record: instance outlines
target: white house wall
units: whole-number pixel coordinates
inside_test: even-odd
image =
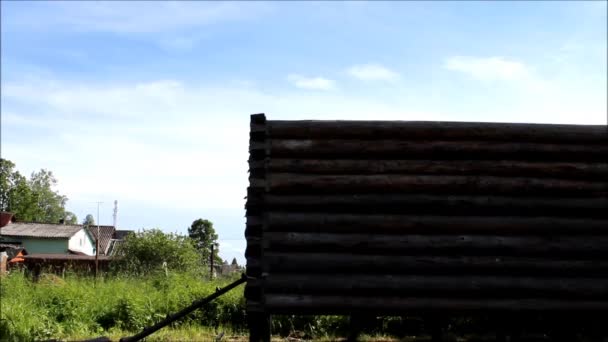
[[[88,255],[95,255],[95,244],[91,237],[86,233],[84,229],[82,229],[71,237],[69,241],[69,249],[74,251],[78,251],[84,253]]]

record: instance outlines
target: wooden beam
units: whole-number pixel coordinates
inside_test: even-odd
[[[368,139],[372,140],[393,138],[402,139],[418,139],[422,140],[435,139],[457,140],[464,139],[477,139],[499,141],[563,142],[590,142],[595,143],[608,142],[608,125],[565,125],[543,124],[501,123],[459,122],[390,121],[287,121],[271,120],[267,122],[269,136],[273,138],[313,138],[328,139],[342,138],[349,139]]]
[[[267,294],[265,306],[270,313],[321,313],[325,314],[342,313],[348,313],[356,311],[362,311],[370,313],[383,313],[415,311],[421,312],[432,311],[474,312],[503,311],[519,312],[524,311],[569,311],[573,313],[580,311],[604,313],[608,312],[608,300],[568,300],[528,298],[524,299],[506,299],[484,298],[473,299],[406,297],[380,297],[366,296],[362,297],[340,296],[303,295],[291,294]]]
[[[608,234],[608,218],[602,219],[539,217],[496,216],[476,216],[396,215],[376,214],[370,215],[362,214],[300,213],[278,212],[267,212],[266,230],[280,232],[333,233],[351,234],[355,233],[379,235],[384,234],[390,235],[423,234],[462,234],[507,235],[545,235],[568,234],[576,235],[593,234]]]
[[[371,233],[367,234],[286,233],[281,232],[266,232],[262,243],[264,250],[274,251],[309,252],[340,252],[360,254],[410,255],[414,254],[459,255],[507,255],[530,256],[550,255],[555,257],[573,255],[581,257],[585,256],[608,257],[608,236],[565,236],[561,235],[539,236],[503,236],[481,235],[384,235]]]
[[[484,296],[500,298],[520,298],[524,297],[545,298],[583,298],[608,299],[608,278],[568,278],[557,276],[549,277],[527,276],[515,276],[453,275],[449,276],[437,275],[383,274],[347,273],[326,274],[320,273],[297,273],[271,273],[262,281],[266,294],[277,293],[285,293],[335,295],[364,295],[374,293],[378,296],[397,295],[410,296],[423,295],[444,297],[448,296],[457,298],[464,296],[478,298]]]
[[[464,275],[471,274],[498,275],[554,275],[581,277],[608,277],[608,260],[588,259],[562,259],[555,258],[550,255],[544,258],[533,258],[529,257],[496,255],[488,256],[464,256],[456,255],[448,256],[426,255],[375,255],[336,253],[304,253],[288,251],[289,252],[266,252],[263,260],[256,258],[247,259],[247,267],[253,267],[267,273],[277,274],[298,272],[309,273],[321,273],[332,274],[337,273],[360,272],[368,274],[381,274],[385,273],[406,274]]]
[[[526,196],[570,195],[587,196],[608,196],[608,182],[597,182],[539,178],[515,178],[487,176],[438,176],[416,175],[307,175],[284,173],[269,173],[266,178],[266,190],[276,194],[283,193],[296,193],[300,194],[315,193],[325,194],[338,192],[351,194],[378,193],[417,193],[468,194],[482,194]]]
[[[528,216],[575,217],[599,218],[608,217],[608,196],[588,197],[575,198],[525,197],[485,195],[474,196],[468,195],[437,195],[415,194],[336,194],[314,195],[279,195],[270,194],[249,199],[248,206],[263,205],[266,212],[291,212],[309,215],[321,212],[329,214],[348,213],[393,215],[397,214],[422,216],[427,215],[478,216]]]
[[[406,159],[428,158],[433,155],[433,159],[458,160],[478,159],[491,160],[503,160],[507,159],[539,161],[592,161],[605,162],[608,158],[608,144],[558,144],[536,143],[515,143],[483,141],[444,141],[430,140],[426,141],[384,140],[373,141],[337,139],[333,140],[282,140],[272,139],[264,143],[251,143],[250,149],[259,150],[266,148],[267,154],[273,157],[306,158],[332,158],[381,159],[385,158]]]
[[[494,160],[490,161],[478,160],[372,160],[342,159],[287,159],[273,158],[265,162],[254,162],[249,165],[259,170],[267,167],[269,172],[284,173],[317,174],[358,174],[363,175],[386,174],[468,175],[513,176],[561,178],[568,179],[581,179],[585,180],[594,179],[608,180],[608,163],[564,162],[548,162],[505,160]]]

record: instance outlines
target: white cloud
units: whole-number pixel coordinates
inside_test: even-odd
[[[398,73],[378,64],[366,64],[362,65],[355,65],[348,69],[348,74],[356,78],[361,80],[372,81],[392,81],[397,80],[400,76]]]
[[[445,60],[444,67],[449,70],[461,72],[479,80],[490,81],[496,80],[507,81],[521,80],[531,77],[531,72],[527,66],[520,62],[500,57],[480,57],[458,56],[453,56]]]
[[[287,80],[297,87],[302,89],[321,90],[331,90],[335,88],[335,81],[321,77],[306,77],[301,75],[295,74],[291,74],[287,76]]]
[[[270,5],[262,3],[251,4],[245,3],[217,2],[130,2],[101,1],[97,2],[54,2],[31,5],[26,11],[16,11],[6,16],[7,21],[2,24],[12,28],[39,30],[59,30],[66,29],[71,31],[92,32],[108,32],[121,34],[160,33],[195,28],[224,21],[243,20],[267,13],[271,9]]]
[[[481,121],[598,124],[606,124],[606,95],[599,90],[592,92],[576,85],[538,96],[534,94],[518,99],[509,107],[483,108],[478,111],[452,112],[449,104],[439,107],[431,102],[417,105],[429,108],[445,108],[443,112],[429,111],[413,111],[407,102],[388,102],[374,94],[367,96],[350,96],[335,92],[306,92],[284,89],[265,92],[250,82],[224,88],[171,80],[134,83],[80,83],[68,81],[24,79],[17,83],[3,83],[2,156],[15,162],[23,173],[27,174],[42,167],[53,170],[60,181],[60,191],[73,199],[91,199],[106,197],[171,208],[242,210],[247,182],[248,134],[249,114],[266,112],[269,119],[395,120]]]
[[[76,201],[106,197],[172,208],[209,209],[213,208],[242,210],[248,180],[247,172],[249,113],[267,112],[272,119],[365,119],[372,115],[379,119],[427,119],[446,120],[445,116],[426,113],[413,113],[372,100],[342,96],[334,93],[314,93],[295,91],[262,92],[249,82],[242,86],[235,85],[230,88],[210,87],[173,80],[132,83],[83,83],[55,80],[31,80],[4,84],[2,96],[3,106],[3,156],[14,161],[25,174],[43,167],[53,170],[60,181],[60,191]],[[25,142],[19,140],[11,132],[34,132],[41,132]]]

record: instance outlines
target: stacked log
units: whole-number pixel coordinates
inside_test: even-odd
[[[381,314],[430,311],[597,311],[608,312],[608,126],[440,122],[324,121],[267,121],[263,113],[251,117],[250,150],[250,184],[247,202],[247,273],[250,277],[246,289],[247,307],[250,312],[312,314],[371,312]]]

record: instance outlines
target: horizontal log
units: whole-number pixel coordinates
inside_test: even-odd
[[[437,176],[415,175],[306,175],[286,173],[271,173],[266,176],[266,190],[275,193],[334,193],[338,192],[347,193],[370,193],[374,192],[395,193],[427,193],[517,195],[533,195],[537,197],[545,195],[568,194],[583,196],[589,196],[608,195],[608,182],[597,182],[539,178],[514,178],[487,176]]]
[[[455,140],[476,139],[498,141],[566,142],[608,142],[608,127],[604,125],[565,125],[543,124],[500,123],[464,122],[435,122],[413,121],[287,121],[271,120],[266,122],[268,135],[273,138],[309,138],[332,139],[340,138],[351,139],[388,139],[392,138],[401,139],[436,139]],[[254,132],[262,127],[252,128]]]
[[[473,160],[452,160],[448,161],[426,160],[365,160],[321,159],[277,159],[273,158],[269,160],[250,163],[250,167],[257,169],[280,173],[319,174],[356,174],[363,175],[386,174],[467,175],[512,176],[535,177],[542,177],[572,179],[599,179],[608,180],[608,163],[545,162],[528,162],[512,160],[497,160],[493,161]]]
[[[608,236],[562,236],[558,235],[548,236],[502,236],[480,235],[396,235],[362,234],[326,234],[304,233],[265,232],[262,241],[263,248],[270,251],[313,252],[341,252],[357,254],[371,254],[400,255],[425,254],[442,255],[458,253],[462,255],[514,255],[523,256],[550,255],[554,256],[561,255],[592,256],[603,258],[608,258]]]
[[[286,273],[271,273],[263,280],[258,280],[261,287],[268,293],[327,294],[357,295],[375,293],[379,296],[396,295],[411,296],[418,295],[441,296],[468,296],[477,298],[485,296],[501,298],[523,298],[527,297],[546,298],[601,298],[608,299],[608,278],[578,278],[544,277],[500,276],[484,276],[480,275],[460,276],[385,274],[372,275],[357,273],[344,274]]]
[[[263,226],[255,225],[248,225],[245,230],[245,234],[244,234],[246,238],[252,238],[261,237],[263,232]]]
[[[608,276],[608,260],[586,259],[560,259],[550,256],[546,258],[530,258],[515,256],[474,256],[396,255],[374,255],[323,253],[300,253],[288,251],[286,252],[266,252],[263,259],[253,258],[247,260],[247,265],[271,274],[296,272],[309,273],[328,273],[363,272],[371,274],[385,273],[426,274],[438,274],[442,275],[451,274],[463,275],[467,274],[502,275],[554,275],[584,277]]]
[[[247,237],[247,244],[245,252],[245,257],[249,260],[250,258],[254,258],[256,259],[261,257],[262,256],[262,252],[263,246],[262,241],[260,238],[252,237]]]
[[[300,295],[294,294],[266,294],[264,307],[271,313],[290,313],[347,314],[351,312],[362,311],[369,313],[380,313],[434,311],[466,312],[471,311],[553,311],[588,312],[592,311],[604,314],[608,311],[608,300],[586,300],[544,299],[533,298],[525,299],[497,299],[493,298],[471,299],[408,297],[379,297],[367,296],[363,297],[343,296]],[[248,307],[254,307],[256,303],[248,303]]]
[[[266,183],[267,183],[266,179],[262,177],[258,178],[254,178],[250,177],[249,179],[249,183],[250,187],[255,188],[262,188],[262,189],[266,187]]]
[[[250,117],[250,122],[252,126],[255,125],[264,125],[266,122],[266,118],[264,113],[258,113],[254,114],[251,114]]]
[[[326,233],[349,234],[357,233],[398,235],[411,234],[469,234],[502,235],[549,235],[564,234],[581,235],[585,234],[608,235],[608,219],[585,219],[543,217],[522,217],[444,216],[396,215],[327,214],[323,213],[297,213],[269,212],[265,221],[267,231],[284,232]]]
[[[279,157],[300,158],[337,158],[370,159],[393,158],[404,159],[427,158],[452,160],[471,159],[500,160],[510,159],[538,161],[542,160],[557,161],[583,161],[587,162],[594,161],[605,162],[608,158],[608,144],[571,144],[517,143],[478,141],[415,141],[393,140],[362,141],[358,140],[279,140],[275,139],[262,143],[251,143],[250,151],[266,148],[266,154],[275,158]]]
[[[457,196],[453,195],[391,194],[343,195],[337,194],[315,195],[277,195],[269,194],[263,197],[250,198],[247,204],[256,205],[263,205],[267,211],[298,212],[357,213],[437,215],[472,216],[554,216],[577,217],[608,217],[608,196],[593,198],[537,198],[490,196]]]
[[[250,140],[249,147],[249,152],[257,151],[261,151],[265,152],[269,149],[270,145],[270,143],[266,141],[260,141]],[[256,160],[260,160],[258,159],[253,159]]]

